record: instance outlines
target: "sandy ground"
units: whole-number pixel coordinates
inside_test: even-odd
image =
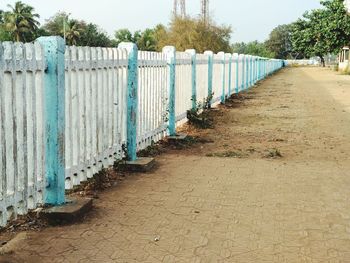
[[[350,77],[339,75],[326,69],[314,68],[287,68],[266,80],[255,88],[243,94],[243,99],[232,101],[215,112],[216,118],[215,128],[201,132],[201,136],[213,142],[199,145],[185,151],[171,151],[158,157],[159,168],[152,173],[130,176],[121,184],[101,194],[95,202],[95,208],[83,223],[70,226],[47,228],[40,232],[28,232],[28,238],[19,244],[14,254],[3,257],[3,262],[314,262],[350,262]],[[279,152],[282,158],[266,158]]]

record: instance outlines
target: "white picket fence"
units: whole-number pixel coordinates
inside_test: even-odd
[[[1,125],[0,134],[0,169],[1,173],[0,196],[0,224],[3,225],[9,220],[18,214],[22,215],[26,213],[28,209],[32,209],[36,207],[38,203],[42,203],[45,169],[44,150],[43,102],[43,78],[45,67],[42,47],[38,44],[26,44],[5,42],[0,44],[0,121]]]
[[[196,72],[197,70],[196,78],[197,98],[198,103],[203,105],[204,104],[207,97],[209,96],[208,91],[208,62],[209,58],[208,55],[204,54],[197,54],[196,57]]]
[[[64,68],[65,72],[65,127],[64,132],[65,188],[70,189],[124,157],[127,140],[127,106],[128,50],[120,48],[66,47]],[[0,120],[1,124],[0,135],[0,169],[1,173],[0,194],[0,225],[4,226],[11,218],[27,213],[28,209],[33,209],[42,204],[46,186],[45,177],[45,115],[44,106],[46,102],[44,94],[44,78],[46,67],[43,48],[39,43],[27,44],[5,42],[0,44]],[[138,51],[138,74],[137,149],[142,150],[168,135],[170,67],[166,53]],[[193,108],[194,103],[203,104],[210,95],[208,90],[210,78],[209,54],[196,54],[194,62],[191,52],[176,52],[175,79],[175,113],[177,127],[187,121],[187,111]],[[213,55],[212,90],[213,94],[212,106],[219,104],[223,97],[227,97],[239,90],[245,90],[248,77],[252,77],[254,82],[279,69],[283,65],[279,60],[256,60],[251,71],[247,71],[245,56],[220,53]],[[193,102],[193,83],[195,87],[197,101]],[[193,72],[195,65],[195,76]]]
[[[185,52],[176,52],[176,76],[175,85],[176,83],[175,90],[175,114],[178,126],[182,124],[187,121],[187,110],[191,109],[192,105],[192,67],[191,63],[192,63],[191,55]]]
[[[66,47],[65,58],[65,116],[66,120],[65,133],[66,188],[71,189],[74,185],[78,185],[100,171],[103,167],[107,167],[113,164],[115,160],[122,157],[122,146],[126,141],[125,122],[126,96],[127,56],[127,51],[115,48],[104,48],[74,47]]]
[[[137,124],[137,149],[140,150],[144,149],[153,142],[157,142],[166,136],[167,124],[167,116],[168,80],[169,82],[168,76],[167,59],[165,54],[154,52],[139,51],[138,56],[138,82],[139,86],[138,93],[138,106],[139,110]]]

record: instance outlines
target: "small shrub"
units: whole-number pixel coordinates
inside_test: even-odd
[[[283,156],[279,150],[275,148],[271,149],[268,149],[266,155],[263,157],[268,158],[274,159],[283,157]]]
[[[203,105],[202,103],[198,103],[195,109],[190,109],[192,110],[187,111],[187,118],[190,124],[196,127],[197,128],[204,129],[213,128],[213,120],[209,115],[209,111],[211,103],[214,93],[212,93],[205,99]]]

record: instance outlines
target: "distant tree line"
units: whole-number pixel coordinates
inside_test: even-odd
[[[322,64],[325,65],[325,56],[329,54],[337,54],[343,46],[350,46],[350,15],[346,9],[344,4],[344,0],[321,0],[322,7],[307,12],[300,18],[296,21],[290,24],[278,26],[271,32],[267,41],[263,43],[254,42],[248,43],[239,43],[233,45],[234,51],[238,51],[253,54],[255,50],[259,50],[264,53],[267,51],[272,53],[266,53],[276,58],[308,58],[316,56],[320,58]]]
[[[128,29],[117,30],[112,38],[102,29],[98,25],[81,20],[70,18],[67,13],[60,12],[51,17],[41,26],[38,20],[39,16],[32,7],[20,1],[15,3],[14,6],[9,5],[6,11],[0,10],[0,41],[12,41],[31,42],[40,36],[59,35],[66,38],[67,45],[108,47],[117,46],[120,42],[128,41],[136,43],[140,50],[159,51],[166,45],[174,45],[180,52],[192,47],[201,53],[207,50],[250,54],[258,56],[284,59],[291,58],[306,58],[318,55],[324,63],[324,55],[337,53],[342,46],[350,44],[350,18],[344,6],[344,0],[321,0],[322,7],[305,13],[302,18],[293,23],[279,26],[272,30],[266,42],[253,41],[248,43],[231,43],[232,27],[224,25],[217,25],[214,20],[204,21],[200,18],[187,17],[183,18],[173,17],[168,26],[160,24],[152,28],[132,32]]]

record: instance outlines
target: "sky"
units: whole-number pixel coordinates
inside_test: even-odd
[[[96,1],[90,0],[23,0],[21,1],[34,7],[36,12],[41,16],[40,20],[42,23],[59,11],[64,11],[71,14],[70,17],[80,19],[97,24],[112,36],[117,29],[128,28],[133,31],[155,26],[160,23],[164,24],[168,24],[171,16],[173,0],[100,0]],[[294,21],[301,16],[305,11],[319,7],[319,0],[210,0],[210,13],[217,23],[222,24],[231,25],[233,29],[232,42],[246,42],[256,40],[262,41],[266,40],[272,29],[281,24],[289,23]],[[197,16],[200,12],[200,4],[201,0],[187,0],[186,6],[188,14]],[[7,10],[7,4],[13,5],[16,0],[0,0],[0,9]]]

